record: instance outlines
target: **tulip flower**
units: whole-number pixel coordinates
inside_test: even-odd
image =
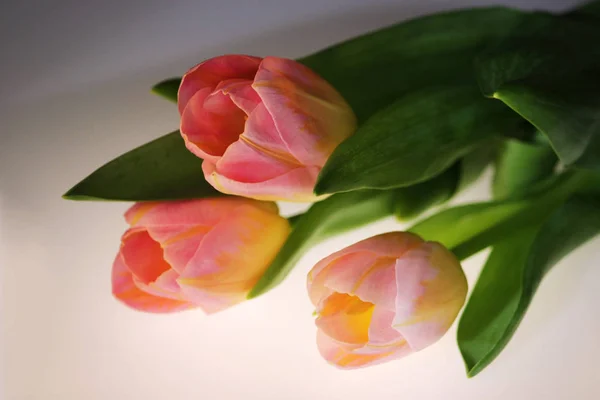
[[[241,55],[226,55],[207,60],[194,67],[183,76],[178,94],[178,106],[181,117],[180,130],[188,149],[203,160],[203,170],[206,180],[220,192],[263,200],[315,201],[313,189],[317,176],[335,147],[355,131],[356,119],[350,107],[335,89],[310,69],[292,60],[274,57],[261,58]]]
[[[437,341],[450,327],[464,303],[467,291],[467,283],[459,261],[451,252],[438,243],[425,241],[412,233],[393,232],[380,235],[361,241],[329,256],[317,263],[308,275],[308,290],[310,298],[316,308],[317,344],[321,355],[330,363],[341,368],[357,368],[397,359],[422,349]]]
[[[113,265],[112,280],[113,294],[118,300],[135,309],[150,312],[170,312],[199,307],[207,313],[217,312],[242,301],[275,257],[290,232],[289,222],[279,215],[277,206],[273,203],[231,197],[172,202],[137,203],[126,212],[125,217],[130,226],[122,237],[120,250]]]

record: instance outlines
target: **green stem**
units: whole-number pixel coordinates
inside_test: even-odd
[[[517,201],[522,205],[518,211],[492,227],[479,234],[467,239],[451,249],[459,260],[463,260],[523,229],[540,224],[544,221],[574,193],[583,187],[586,181],[586,175],[577,171],[571,171],[564,174],[549,184],[544,185],[531,196],[526,199]]]

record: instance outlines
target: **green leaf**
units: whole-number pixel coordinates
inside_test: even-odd
[[[561,86],[550,87],[545,84],[539,84],[524,81],[519,83],[507,84],[494,93],[494,97],[502,101],[529,121],[548,137],[556,153],[563,163],[567,165],[573,164],[582,168],[600,170],[600,79],[596,78],[584,79],[582,73],[577,80],[563,80]],[[594,74],[600,75],[600,68]]]
[[[456,193],[461,175],[461,163],[459,161],[442,173],[431,179],[415,185],[402,188],[395,190],[394,207],[394,213],[398,220],[405,222],[415,218],[423,212],[430,208],[443,203],[450,199]]]
[[[128,152],[102,166],[67,192],[63,197],[72,200],[108,200],[141,201],[183,199],[222,196],[222,194],[214,189],[205,181],[201,167],[201,160],[195,156],[185,147],[179,131],[175,131]]]
[[[493,141],[483,144],[458,161],[442,173],[427,181],[414,185],[396,189],[394,197],[394,214],[400,221],[405,222],[414,219],[432,207],[443,204],[472,183],[476,181],[494,157],[495,147]]]
[[[478,179],[482,175],[486,168],[497,156],[499,139],[495,138],[494,139],[484,142],[474,150],[459,161],[460,165],[460,176],[456,192],[458,193],[468,187]]]
[[[582,175],[571,172],[563,174],[543,183],[524,198],[473,204],[450,208],[419,222],[408,230],[428,240],[440,242],[455,253],[459,259],[464,259],[498,242],[520,230],[536,225],[542,221],[571,194],[580,188],[585,179]]]
[[[468,376],[472,377],[479,373],[497,357],[510,340],[524,316],[542,279],[551,268],[570,252],[600,233],[600,199],[589,197],[574,197],[551,214],[539,229],[534,229],[517,232],[494,247],[469,300],[458,326],[458,343],[466,365]]]
[[[473,82],[472,61],[483,47],[512,33],[514,28],[520,24],[527,14],[516,10],[498,7],[469,9],[439,13],[399,23],[330,47],[299,60],[330,82],[344,97],[352,107],[361,123],[406,93],[426,87]]]
[[[293,230],[275,259],[248,295],[248,298],[254,298],[268,291],[282,282],[305,252],[319,242],[327,238],[375,221],[392,214],[394,192],[390,191],[357,191],[353,192],[334,195],[320,202],[313,204],[306,213],[293,218]]]
[[[151,90],[153,93],[173,102],[177,103],[178,93],[179,85],[180,87],[181,78],[173,78],[165,80],[160,82],[153,86]]]
[[[476,61],[476,71],[481,89],[488,96],[502,101],[547,136],[554,150],[562,162],[567,165],[573,164],[579,167],[600,170],[600,46],[594,45],[600,42],[600,30],[596,20],[592,23],[580,19],[560,17],[539,13],[533,15],[518,29],[518,33],[496,46],[485,51]]]
[[[317,194],[341,192],[368,188],[385,189],[412,185],[434,177],[479,145],[508,130],[516,130],[521,123],[520,118],[501,105],[483,98],[475,87],[467,85],[424,89],[404,96],[390,106],[380,111],[359,128],[356,133],[338,146],[328,160],[321,172],[315,188]]]
[[[551,176],[553,173],[558,160],[552,148],[546,143],[538,141],[526,142],[513,139],[506,139],[501,147],[495,166],[495,173],[493,181],[493,195],[497,199],[526,194],[532,187],[536,183]]]
[[[518,231],[495,244],[485,264],[464,310],[459,323],[457,336],[459,348],[465,363],[468,376],[473,376],[477,373],[473,368],[488,355],[502,337],[508,321],[513,317],[518,305],[519,294],[521,290],[524,268],[532,243],[539,229],[538,225]]]

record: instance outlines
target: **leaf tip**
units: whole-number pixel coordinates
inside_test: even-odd
[[[313,192],[318,196],[335,193],[347,191],[348,190],[339,179],[337,180],[332,179],[332,175],[329,171],[329,169],[323,169],[321,172],[313,189]]]
[[[82,182],[80,182],[62,195],[61,198],[65,200],[76,201],[104,201],[111,200],[113,199],[103,197],[102,195],[98,195],[90,194],[86,189],[81,187]]]
[[[259,287],[260,282],[259,282],[249,291],[246,297],[247,300],[250,300],[255,298],[262,294],[262,289],[263,288]]]
[[[61,198],[65,200],[77,200],[78,195],[77,190],[77,186],[79,185],[75,185],[75,186],[71,188],[62,195]]]
[[[469,379],[473,378],[477,375],[484,369],[487,364],[476,363],[476,364],[471,366],[467,366],[466,375]]]
[[[326,194],[328,194],[327,189],[327,185],[325,184],[323,184],[323,182],[319,180],[315,185],[313,189],[313,193],[318,196]]]
[[[177,95],[179,87],[180,82],[180,78],[170,78],[172,79],[167,79],[157,83],[151,87],[151,93],[160,96],[173,102],[177,102]]]

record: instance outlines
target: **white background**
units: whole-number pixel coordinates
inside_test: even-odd
[[[135,312],[117,303],[110,295],[110,267],[125,226],[122,216],[126,203],[74,203],[59,198],[65,190],[110,158],[178,127],[176,107],[148,93],[152,83],[182,72],[202,59],[224,53],[242,53],[298,57],[343,39],[417,15],[468,5],[485,5],[486,1],[365,0],[223,1],[9,1],[0,4],[0,261],[2,269],[2,362],[0,396],[8,400],[127,399],[584,399],[600,399],[600,241],[590,242],[559,265],[544,282],[516,336],[495,363],[474,379],[467,379],[455,341],[455,327],[436,345],[408,358],[372,368],[346,372],[328,366],[317,353],[311,306],[304,289],[306,271],[321,257],[365,236],[397,228],[391,220],[322,245],[308,254],[284,284],[267,295],[209,318],[198,310],[163,317]],[[523,8],[564,9],[578,1],[502,1]],[[484,258],[484,253],[463,264],[472,284]],[[487,184],[483,182],[462,197],[462,201],[486,198]]]

